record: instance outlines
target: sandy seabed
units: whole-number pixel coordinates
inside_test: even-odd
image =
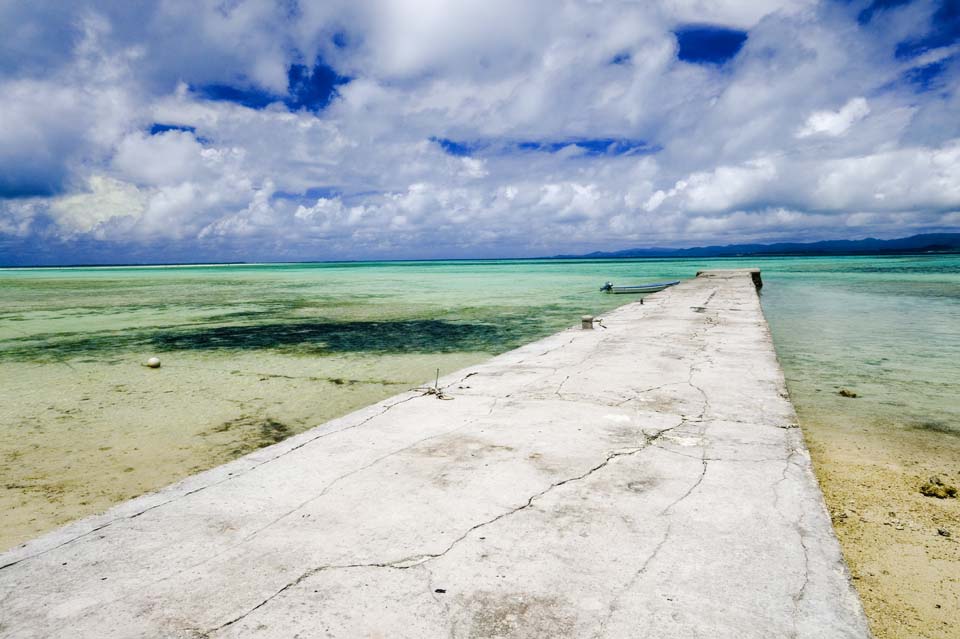
[[[960,435],[912,428],[871,428],[849,422],[800,419],[833,524],[875,636],[879,639],[954,639],[960,636],[960,498],[939,499],[922,495],[918,489],[930,476],[939,476],[944,481],[960,487]]]

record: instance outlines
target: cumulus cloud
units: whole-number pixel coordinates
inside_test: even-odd
[[[683,209],[695,212],[714,212],[730,210],[748,204],[756,199],[765,188],[777,178],[777,167],[770,158],[761,158],[736,166],[721,166],[709,172],[696,172],[677,182],[669,192],[658,191],[647,201],[646,210],[655,210],[665,201],[671,198],[678,198]]]
[[[826,162],[821,171],[817,185],[811,195],[813,201],[823,209],[841,210],[854,208],[878,211],[922,209],[921,210],[947,210],[957,207],[960,200],[960,139],[954,139],[937,148],[907,148],[876,153],[859,157],[833,159]]]
[[[865,97],[857,97],[851,99],[837,111],[817,111],[811,114],[802,128],[798,130],[796,137],[802,138],[820,134],[835,137],[846,134],[854,124],[860,121],[871,112]]]
[[[924,0],[899,5],[782,0],[745,3],[666,0],[651,3],[566,1],[444,3],[436,0],[308,3],[260,1],[139,4],[86,0],[56,8],[24,3],[0,5],[0,248],[0,262],[17,262],[16,247],[54,242],[66,248],[100,242],[122,262],[124,246],[161,261],[170,247],[206,259],[304,259],[532,255],[650,245],[904,233],[955,227],[960,206],[960,55],[957,43],[942,39],[936,3]],[[744,44],[731,58],[705,63],[680,59],[676,30],[690,24],[743,31]]]
[[[192,134],[181,131],[169,131],[159,135],[147,135],[142,132],[133,133],[121,140],[117,146],[112,162],[112,167],[121,175],[133,181],[147,185],[159,185],[183,182],[192,178],[200,178],[204,168],[204,150]]]
[[[143,214],[145,198],[137,187],[105,176],[95,175],[88,180],[89,191],[77,193],[56,198],[50,204],[50,211],[64,234],[69,235],[96,232],[106,223],[123,218],[135,218]]]

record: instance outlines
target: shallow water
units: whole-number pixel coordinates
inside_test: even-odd
[[[794,260],[769,265],[763,296],[764,307],[793,400],[802,420],[826,420],[838,425],[922,429],[960,436],[960,255],[923,257],[845,258]],[[852,400],[837,394],[842,387],[859,395]]]
[[[602,282],[635,283],[693,277],[699,269],[757,265],[764,271],[763,303],[800,419],[939,432],[949,438],[960,431],[960,256],[788,258],[702,260],[482,261],[0,270],[0,487],[0,505],[6,520],[0,548],[275,441],[429,380],[551,333],[575,323],[584,312],[597,315],[634,298],[598,293]],[[159,371],[140,365],[152,354],[163,359]],[[857,392],[856,400],[838,396],[840,387]]]

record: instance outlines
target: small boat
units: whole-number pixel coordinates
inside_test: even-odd
[[[663,282],[639,285],[631,285],[625,286],[612,284],[611,282],[607,282],[600,290],[603,292],[618,294],[633,293],[637,293],[641,294],[658,292],[680,283],[680,280]]]

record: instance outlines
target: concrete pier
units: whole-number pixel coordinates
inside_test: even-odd
[[[408,392],[70,526],[0,555],[0,637],[709,637],[870,637],[859,601],[851,586],[774,353],[751,271],[712,272],[605,315],[594,330],[570,329],[440,380],[442,395]]]

